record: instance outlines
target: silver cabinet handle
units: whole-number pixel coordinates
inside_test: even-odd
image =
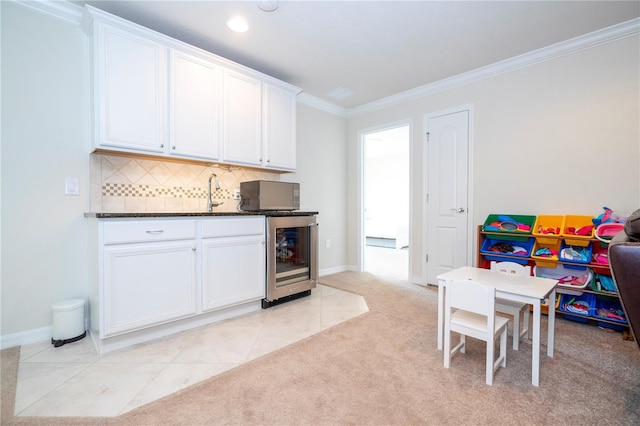
[[[165,231],[163,230],[147,230],[146,233],[153,235],[158,235],[163,233]]]
[[[460,213],[466,212],[464,211],[466,210],[462,207],[458,207],[460,208],[452,208],[449,210],[454,211]]]

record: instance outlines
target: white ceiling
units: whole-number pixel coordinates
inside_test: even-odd
[[[89,4],[126,19],[214,53],[300,87],[305,93],[344,108],[351,108],[456,75],[616,24],[640,17],[640,0],[626,1],[279,1],[277,11],[265,12],[257,8],[258,1],[139,1],[71,1],[78,5]],[[251,29],[246,33],[233,33],[226,26],[226,21],[234,15],[243,15],[248,21]],[[338,100],[325,95],[338,87],[355,92],[352,96]]]

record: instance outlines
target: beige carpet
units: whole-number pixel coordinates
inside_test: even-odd
[[[116,418],[21,418],[12,416],[19,350],[2,350],[2,425],[25,424],[210,425],[422,425],[460,424],[549,425],[640,425],[640,353],[636,343],[622,340],[621,334],[607,332],[595,327],[558,319],[556,323],[556,345],[554,359],[541,355],[541,387],[531,386],[531,343],[523,343],[518,353],[509,349],[507,368],[498,370],[492,387],[484,384],[484,343],[471,340],[466,353],[455,356],[450,369],[443,369],[442,352],[436,350],[437,290],[413,285],[384,283],[368,274],[347,272],[321,278],[321,283],[365,296],[371,312]]]

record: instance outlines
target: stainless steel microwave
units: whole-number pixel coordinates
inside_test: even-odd
[[[298,210],[300,206],[300,187],[299,183],[294,183],[274,181],[259,180],[255,181],[241,182],[240,187],[240,197],[241,195],[240,209],[246,211],[275,210],[285,210],[287,211]]]

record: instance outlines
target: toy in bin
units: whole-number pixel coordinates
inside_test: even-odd
[[[565,303],[563,300],[562,306],[563,310],[572,313],[583,315],[589,315],[589,311],[591,307],[587,300],[578,300],[574,297],[573,297]]]
[[[577,295],[563,294],[561,300],[559,310],[567,313],[584,317],[588,317],[592,316],[595,309],[595,295],[586,293],[581,295]]]
[[[595,303],[595,311],[594,316],[601,319],[622,323],[628,323],[625,313],[619,301],[609,297],[605,296],[597,296]]]
[[[608,246],[611,239],[618,233],[624,230],[624,223],[605,223],[597,226],[595,233],[595,237],[602,243],[604,243],[604,246]]]
[[[559,257],[561,261],[576,263],[580,263],[587,264],[591,262],[592,254],[592,248],[590,243],[585,246],[573,246],[567,244],[563,241],[560,247],[560,253]]]
[[[498,241],[488,247],[488,251],[507,254],[516,255],[527,256],[528,252],[527,249],[521,246],[511,244],[507,242]]]
[[[518,232],[531,233],[531,226],[525,223],[519,222],[510,216],[506,215],[498,215],[497,220],[487,224],[482,228],[486,231],[499,231]]]

